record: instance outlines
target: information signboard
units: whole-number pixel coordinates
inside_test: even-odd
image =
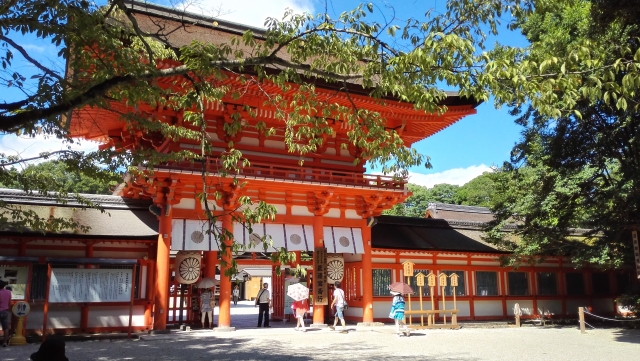
[[[102,302],[129,302],[131,297],[132,287],[132,269],[54,269],[51,270],[51,276],[49,292],[49,303]]]

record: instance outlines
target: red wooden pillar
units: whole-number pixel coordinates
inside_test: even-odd
[[[218,258],[218,251],[204,251],[204,277],[209,278],[215,279],[216,273],[216,267],[218,262],[217,258]]]
[[[537,279],[537,275],[535,271],[531,271],[533,272],[530,272],[531,278],[530,276],[531,282],[531,287],[533,299],[532,300],[533,314],[534,316],[538,315],[537,297],[538,297]]]
[[[323,236],[323,227],[324,227],[322,215],[315,215],[313,227],[314,231],[314,247],[324,247]],[[313,315],[313,324],[324,324],[324,305],[318,305],[314,298]],[[313,268],[316,269],[316,256],[313,259]],[[314,281],[316,280],[316,276],[314,273]],[[317,285],[314,285],[314,291],[317,287]]]
[[[154,330],[165,330],[167,323],[167,314],[169,307],[169,284],[170,262],[170,239],[172,227],[172,219],[171,215],[166,215],[163,208],[163,212],[159,219],[159,233],[157,246],[156,265],[155,300],[154,298]]]
[[[146,263],[147,268],[146,289],[146,297],[147,303],[145,307],[145,325],[149,328],[153,326],[152,323],[153,300],[154,296],[154,277],[155,271],[154,262],[148,260]]]
[[[230,268],[232,261],[232,247],[233,239],[228,239],[224,236],[222,241],[226,247],[221,253],[220,272],[220,294],[219,307],[218,326],[223,328],[231,326],[230,308],[231,304],[230,300],[231,294],[231,276],[226,275],[227,270]],[[231,214],[227,214],[221,215],[223,232],[233,233],[233,227]]]
[[[371,228],[367,226],[366,218],[363,222],[362,232],[364,252],[362,256],[362,289],[363,293],[362,296],[363,318],[362,322],[373,322],[374,318],[373,305],[372,266],[371,243]]]

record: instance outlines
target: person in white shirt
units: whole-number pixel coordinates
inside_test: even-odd
[[[263,283],[263,289],[261,289],[257,296],[255,305],[259,308],[259,312],[258,323],[257,327],[271,327],[269,324],[269,316],[270,318],[269,310],[271,301],[270,294],[268,290],[268,283]],[[261,325],[264,318],[264,326]]]
[[[345,296],[344,292],[341,288],[341,283],[337,280],[334,285],[335,287],[333,294],[333,301],[331,305],[332,309],[335,305],[336,312],[335,310],[335,317],[333,326],[329,326],[330,330],[334,331],[337,324],[338,320],[340,320],[342,326],[342,330],[343,331],[339,332],[345,334],[349,332],[346,329],[344,317],[343,312],[345,304]]]
[[[237,304],[239,297],[240,293],[239,291],[239,287],[236,285],[233,290],[232,297],[233,297],[233,301],[234,305],[238,305]]]

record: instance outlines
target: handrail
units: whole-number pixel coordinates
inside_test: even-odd
[[[290,166],[257,162],[252,162],[249,167],[239,168],[238,172],[229,172],[238,176],[293,180],[305,182],[316,182],[390,189],[404,189],[407,179],[395,179],[391,176],[378,175],[374,175],[344,171]],[[185,162],[180,162],[157,167],[179,170],[201,171],[201,163]],[[220,167],[218,159],[207,161],[206,171],[212,173],[217,173]]]

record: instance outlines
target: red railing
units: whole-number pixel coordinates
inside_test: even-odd
[[[252,162],[250,166],[241,168],[236,172],[230,172],[230,174],[239,176],[272,179],[278,179],[314,183],[325,183],[391,189],[404,189],[406,183],[406,179],[398,179],[391,176],[373,175],[344,171],[312,168],[286,166],[282,165]],[[158,166],[155,168],[178,170],[188,170],[197,172],[202,170],[202,163],[183,162]],[[220,173],[221,167],[218,160],[212,160],[207,163],[206,171],[210,173]]]

